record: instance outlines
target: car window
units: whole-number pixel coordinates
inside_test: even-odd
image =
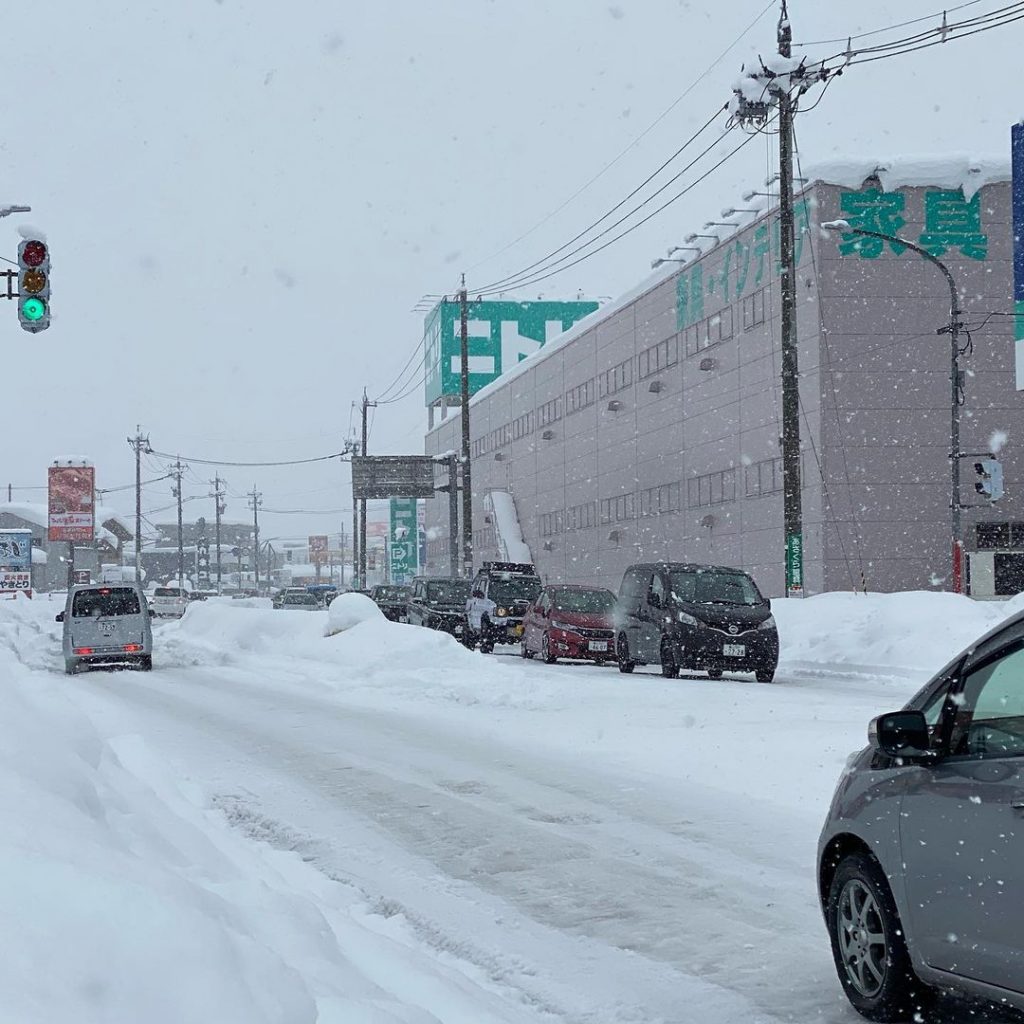
[[[615,597],[611,592],[606,590],[595,589],[593,590],[564,590],[556,591],[553,596],[555,608],[559,611],[589,614],[608,614],[614,609]]]
[[[678,570],[671,572],[671,585],[672,595],[675,600],[685,603],[710,604],[759,605],[764,601],[752,580],[743,573],[700,569],[692,570]]]
[[[651,605],[658,607],[665,607],[665,589],[663,581],[659,574],[655,573],[651,581],[650,589]]]
[[[644,570],[640,568],[634,568],[626,571],[620,587],[619,597],[627,599],[631,598],[639,599],[643,596],[646,584],[646,575]]]
[[[469,584],[463,580],[446,580],[442,581],[432,582],[427,585],[427,594],[430,601],[446,604],[457,604],[465,602],[469,595]]]
[[[997,758],[1024,755],[1024,642],[1019,642],[983,666],[966,674],[961,692],[954,697],[956,712],[950,747],[951,754],[974,757]]]
[[[71,615],[76,618],[92,618],[140,614],[140,605],[137,592],[130,588],[104,588],[95,590],[81,591],[75,594]]]

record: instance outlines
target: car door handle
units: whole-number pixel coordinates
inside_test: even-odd
[[[1011,801],[1010,805],[1012,809],[1019,812],[1024,811],[1024,799],[1017,800]]]

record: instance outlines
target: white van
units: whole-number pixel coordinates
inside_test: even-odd
[[[153,592],[150,604],[156,617],[181,618],[188,606],[190,595],[189,591],[173,586],[159,586]]]
[[[150,619],[152,615],[140,585],[132,583],[121,585],[75,585],[69,592],[64,611],[56,615],[56,621],[63,623],[63,650],[66,674],[72,675],[88,665],[129,666],[145,670],[152,669],[152,632]]]

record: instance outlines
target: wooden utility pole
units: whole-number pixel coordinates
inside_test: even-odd
[[[255,588],[257,596],[259,595],[259,533],[258,510],[262,503],[262,494],[258,492],[254,483],[253,489],[248,495],[249,499],[249,505],[252,509],[253,513],[254,540],[253,544],[254,578]]]
[[[360,587],[366,590],[367,568],[367,541],[366,537],[367,525],[367,502],[364,498],[359,500],[359,573]],[[361,446],[360,453],[362,457],[366,457],[368,450],[368,410],[377,406],[377,402],[369,402],[364,388],[361,406]]]
[[[135,556],[134,561],[136,582],[141,582],[142,513],[141,456],[143,452],[151,453],[152,449],[150,445],[149,437],[141,435],[141,428],[137,424],[137,432],[134,438],[128,438],[127,441],[134,451],[135,457]]]
[[[222,562],[221,533],[222,517],[225,507],[223,500],[225,492],[220,488],[224,482],[217,474],[213,483],[215,490],[211,496],[215,498],[215,538],[217,594],[222,594]]]

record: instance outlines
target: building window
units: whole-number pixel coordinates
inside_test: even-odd
[[[744,298],[742,302],[743,330],[745,331],[764,323],[766,319],[767,293],[767,286]]]
[[[567,416],[588,406],[596,400],[596,380],[592,378],[568,391],[565,396],[565,411]]]
[[[1006,549],[1015,550],[1024,550],[1024,522],[1013,522],[993,523],[977,523],[976,530],[976,545],[978,550]]]
[[[679,359],[679,335],[674,335],[639,353],[638,358],[638,380],[662,371],[668,367],[677,363]]]
[[[540,428],[547,426],[561,419],[562,415],[561,397],[558,397],[540,406],[537,411],[537,423]]]
[[[563,515],[562,511],[553,511],[539,515],[539,532],[541,537],[551,537],[563,533]]]
[[[736,497],[736,474],[733,468],[690,478],[687,482],[687,503],[689,507],[698,507],[734,501]]]
[[[680,481],[645,489],[640,492],[640,513],[642,517],[662,514],[679,511],[681,507],[681,493],[682,489]]]
[[[633,385],[633,359],[628,359],[611,368],[598,376],[598,398],[605,398]]]
[[[710,317],[690,326],[683,334],[686,356],[696,355],[704,349],[733,337],[733,315],[732,306],[724,308]]]
[[[746,482],[745,491],[747,497],[754,497],[766,494],[778,492],[783,490],[783,461],[781,457],[777,457],[752,464],[746,467]]]

